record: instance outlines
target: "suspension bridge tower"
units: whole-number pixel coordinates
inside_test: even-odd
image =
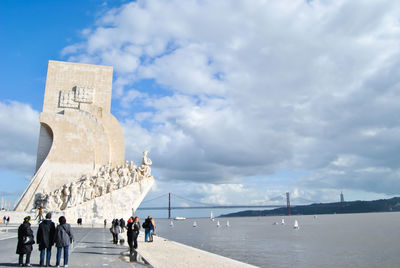
[[[287,205],[288,215],[291,215],[290,204],[290,196],[289,192],[286,192],[286,197]]]
[[[169,193],[168,197],[169,195],[169,199],[168,214],[168,219],[172,218],[171,217],[171,193]]]

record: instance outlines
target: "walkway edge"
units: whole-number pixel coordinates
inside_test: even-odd
[[[140,242],[137,251],[151,266],[156,268],[189,267],[243,267],[254,268],[256,266],[242,262],[206,251],[163,238],[164,237],[154,236],[154,242],[150,243]],[[142,232],[138,240],[143,241],[143,236]]]

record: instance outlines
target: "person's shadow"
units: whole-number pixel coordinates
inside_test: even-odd
[[[19,264],[17,263],[0,263],[0,267],[19,267]],[[39,266],[39,265],[32,264],[32,267]]]
[[[130,262],[137,262],[137,256],[138,254],[136,250],[133,250],[133,252],[131,252],[129,256],[130,258]]]

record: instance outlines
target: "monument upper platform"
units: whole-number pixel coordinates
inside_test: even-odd
[[[67,108],[84,110],[96,115],[98,111],[93,111],[93,107],[99,108],[105,113],[110,113],[112,88],[113,68],[110,66],[95,65],[56,61],[50,60],[48,66],[47,78],[46,82],[45,93],[43,108],[43,112],[59,112]]]

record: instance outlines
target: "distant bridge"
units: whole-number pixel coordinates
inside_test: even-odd
[[[238,208],[282,208],[287,207],[287,212],[289,216],[291,213],[290,209],[291,207],[289,194],[287,191],[286,196],[279,196],[271,199],[273,200],[286,199],[286,204],[276,204],[274,205],[270,204],[248,205],[224,205],[210,204],[204,203],[186,198],[175,194],[173,196],[186,201],[196,204],[195,206],[171,206],[171,197],[172,193],[166,193],[152,199],[141,202],[146,203],[163,198],[168,197],[168,207],[163,206],[149,207],[139,207],[138,210],[168,210],[168,215],[170,219],[171,215],[171,210],[188,209],[215,209]],[[315,203],[314,201],[301,198],[298,197],[298,199],[305,201],[308,203]]]
[[[173,210],[178,209],[214,209],[223,208],[221,209],[230,208],[277,208],[286,207],[286,205],[215,205],[211,206],[179,206],[163,207],[139,207],[138,210],[165,210],[169,209]]]

